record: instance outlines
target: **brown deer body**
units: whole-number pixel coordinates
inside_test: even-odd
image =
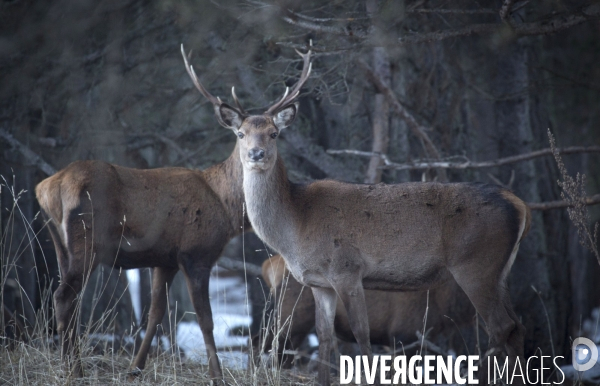
[[[304,70],[295,88],[261,116],[248,119],[234,109],[220,109],[221,118],[241,139],[239,147],[244,176],[243,185],[248,217],[256,234],[284,257],[288,268],[299,282],[311,287],[316,303],[317,332],[319,337],[319,383],[329,385],[329,358],[334,331],[334,319],[338,296],[346,309],[351,328],[363,355],[372,356],[364,289],[399,291],[431,289],[441,284],[451,275],[467,295],[485,322],[490,339],[491,352],[505,351],[512,361],[523,354],[524,328],[512,308],[506,284],[508,274],[516,256],[519,244],[529,227],[531,216],[528,207],[512,193],[497,186],[465,183],[417,183],[364,185],[325,180],[305,185],[294,185],[288,179],[285,167],[277,152],[276,139],[280,131],[292,124],[298,109],[295,99],[310,73],[310,52],[304,55]]]
[[[43,211],[50,220],[48,225],[56,249],[61,275],[61,283],[54,295],[58,331],[63,334],[63,354],[69,356],[73,351],[76,299],[87,276],[100,264],[122,269],[154,267],[151,302],[146,334],[132,368],[143,368],[151,342],[164,315],[167,301],[166,292],[178,270],[183,271],[206,344],[212,378],[220,378],[221,374],[214,341],[212,315],[208,295],[208,283],[211,269],[228,241],[241,232],[243,223],[243,195],[241,189],[241,171],[238,153],[236,148],[227,160],[204,171],[197,171],[180,168],[167,168],[144,170],[126,168],[99,161],[77,161],[37,185],[36,194]],[[74,357],[75,372],[82,374],[78,358]]]
[[[144,368],[151,342],[164,315],[167,303],[167,289],[179,269],[183,272],[204,338],[209,359],[209,373],[212,380],[219,380],[222,376],[213,335],[213,323],[208,291],[210,271],[230,239],[242,232],[247,221],[243,215],[242,167],[237,145],[227,160],[203,171],[197,171],[180,168],[167,168],[144,170],[126,168],[99,161],[77,161],[37,185],[36,194],[42,210],[50,220],[49,227],[59,262],[61,282],[54,294],[57,328],[62,336],[62,355],[72,363],[75,375],[83,375],[78,353],[75,351],[75,320],[76,299],[88,275],[101,263],[117,268],[131,268],[154,267],[151,304],[146,334],[133,364],[133,370]],[[184,54],[186,69],[200,92],[212,103],[220,124],[226,125],[218,111],[230,107],[207,92],[198,81]],[[233,92],[234,103],[239,106],[237,98]],[[244,111],[240,108],[235,110],[239,115]]]
[[[428,336],[438,337],[444,335],[452,335],[458,327],[472,321],[475,311],[462,291],[451,278],[446,284],[430,291],[400,292],[365,290],[364,294],[367,307],[370,342],[401,350],[403,346],[415,341],[415,332],[425,328],[430,332]],[[289,367],[292,363],[293,357],[283,351],[297,349],[315,325],[315,301],[311,291],[303,286],[290,275],[281,256],[276,255],[262,263],[263,276],[273,295],[278,319],[283,326],[278,333],[278,357],[282,367]],[[334,325],[337,337],[348,342],[356,342],[343,303],[338,302],[336,310]],[[273,332],[270,327],[260,343],[256,339],[256,347],[267,351],[272,348]],[[427,313],[427,319],[424,325],[424,317]]]

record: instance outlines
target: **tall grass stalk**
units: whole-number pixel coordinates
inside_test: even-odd
[[[19,206],[28,191],[16,189],[1,176],[0,193],[4,190],[9,192],[10,202],[0,202],[4,227],[0,235],[0,384],[21,385],[130,385],[130,368],[136,347],[135,342],[141,332],[135,320],[131,323],[130,336],[116,336],[117,306],[127,291],[120,293],[115,286],[109,287],[109,279],[114,275],[119,279],[125,272],[100,266],[94,271],[98,278],[93,285],[91,268],[85,271],[83,289],[77,298],[76,311],[71,320],[76,325],[77,343],[85,373],[83,378],[74,378],[61,358],[60,339],[54,332],[55,326],[52,303],[52,286],[58,278],[43,280],[36,268],[35,273],[39,286],[39,308],[35,308],[35,300],[28,297],[17,271],[26,259],[41,255],[37,262],[43,264],[47,273],[51,265],[43,254],[40,234],[48,224],[39,213],[30,219]],[[172,344],[168,350],[159,350],[148,359],[146,368],[134,383],[160,385],[194,385],[209,384],[208,365],[182,360],[179,348]],[[315,383],[310,375],[301,380],[290,372],[281,370],[272,362],[263,364],[253,371],[223,368],[226,381],[232,385],[310,385]],[[15,319],[6,327],[4,320],[4,302],[10,292],[17,298],[19,306],[15,318],[24,327],[22,336],[6,335],[7,331],[16,331]],[[93,212],[87,216],[82,216],[82,225],[85,230],[85,259],[91,263],[96,257]],[[82,320],[83,301],[86,290],[91,293],[90,316]],[[26,320],[22,311],[27,307],[34,308],[35,314],[33,320]],[[94,317],[103,297],[108,298],[109,307]],[[168,310],[173,306],[176,315],[178,304],[169,300]],[[172,332],[176,332],[176,325],[169,325]],[[84,218],[91,219],[91,224],[86,224]],[[126,217],[121,225],[125,227]],[[169,317],[169,324],[174,318]]]

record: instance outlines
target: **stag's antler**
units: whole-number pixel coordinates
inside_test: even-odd
[[[308,49],[310,50],[305,54],[301,54],[297,49],[296,51],[303,59],[303,69],[300,78],[291,91],[287,88],[282,98],[276,103],[270,107],[268,109],[264,114],[271,114],[278,110],[280,107],[285,106],[293,102],[298,96],[301,88],[310,76],[312,65],[310,61],[312,53],[312,50]],[[310,47],[312,47],[312,39],[310,42]]]
[[[198,79],[193,67],[188,62],[189,57],[187,57],[182,43],[181,46],[181,51],[184,61],[186,69],[193,82],[196,87],[213,105],[218,117],[221,115],[217,113],[221,105],[227,105],[227,107],[232,107],[228,105],[223,103],[219,97],[215,97],[207,91]],[[235,93],[234,87],[232,87],[232,96],[237,109],[239,113],[243,116],[247,115],[245,111],[241,105]],[[189,55],[191,57],[191,50]]]
[[[193,82],[196,87],[212,104],[216,106],[220,106],[223,102],[217,97],[215,97],[207,91],[199,81],[197,76],[192,66],[188,63],[188,58],[185,53],[184,48],[182,43],[181,46],[181,51],[184,61],[186,69]],[[190,53],[191,56],[191,50]]]
[[[233,99],[236,106],[240,113],[241,113],[244,115],[248,114],[246,112],[241,105],[239,101],[235,92],[235,87],[232,87],[232,91],[231,89]]]

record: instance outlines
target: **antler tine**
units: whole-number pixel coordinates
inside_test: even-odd
[[[237,108],[239,111],[240,112],[245,115],[246,113],[239,101],[235,92],[235,88],[233,85],[232,90],[232,96]]]
[[[286,89],[281,99],[274,105],[270,108],[276,108],[280,106],[286,99],[289,94],[289,87],[286,87]]]
[[[266,112],[266,114],[272,113],[281,107],[290,103],[294,101],[298,97],[301,88],[308,79],[312,70],[312,64],[310,61],[312,53],[311,49],[305,54],[303,54],[296,50],[296,51],[303,59],[303,69],[299,80],[294,86],[290,93],[289,88],[286,88],[286,91],[283,97],[276,103],[269,108]],[[312,39],[309,44],[312,48]]]
[[[183,44],[181,44],[181,52],[183,57],[186,70],[188,73],[197,89],[215,106],[220,106],[222,102],[221,102],[219,98],[216,98],[207,91],[202,85],[199,81],[197,76],[194,70],[193,66],[190,66],[184,50]]]

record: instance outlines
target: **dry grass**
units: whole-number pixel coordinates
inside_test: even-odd
[[[101,355],[84,355],[82,359],[85,369],[85,376],[81,378],[71,378],[64,368],[58,350],[45,347],[39,348],[32,344],[26,344],[21,342],[12,350],[3,349],[0,354],[0,384],[15,385],[121,385],[137,384],[152,385],[199,385],[210,384],[207,366],[195,363],[179,362],[169,353],[165,353],[149,360],[146,368],[139,377],[132,381],[127,378],[131,359],[128,355],[108,353]],[[259,368],[252,373],[246,370],[233,371],[224,367],[225,381],[231,385],[314,385],[313,377],[300,375],[291,371],[274,369]]]
[[[562,190],[561,197],[571,205],[567,210],[569,217],[577,229],[579,241],[581,245],[591,251],[595,255],[600,265],[600,254],[598,248],[598,235],[599,223],[595,224],[592,231],[589,224],[591,223],[586,200],[586,175],[577,173],[575,178],[571,177],[568,172],[556,147],[555,139],[549,128],[548,130],[549,142],[561,176],[562,180],[556,181]]]
[[[130,370],[134,356],[136,336],[117,337],[113,334],[116,315],[116,307],[109,308],[95,321],[89,320],[87,324],[81,324],[79,345],[85,376],[80,378],[74,378],[62,360],[59,347],[59,339],[52,331],[54,316],[48,306],[38,309],[32,326],[24,326],[24,319],[19,315],[5,322],[4,296],[14,296],[24,303],[30,302],[18,278],[17,269],[22,260],[29,257],[38,242],[32,222],[41,218],[27,219],[18,205],[24,191],[16,192],[4,178],[0,187],[11,192],[12,202],[2,204],[6,222],[0,237],[0,385],[127,385],[131,384],[168,385],[201,385],[210,384],[207,365],[181,358],[174,346],[166,350],[157,350],[149,356],[146,367],[137,378],[130,380]],[[250,366],[248,370],[233,370],[223,366],[226,383],[230,385],[314,385],[314,379],[312,375],[270,367],[271,361],[263,361],[258,367]],[[42,304],[49,305],[52,295],[49,286],[41,289]],[[25,224],[29,234],[21,235],[14,224]],[[97,285],[99,293],[112,290]],[[79,295],[77,310],[81,310],[82,296]],[[77,320],[81,321],[81,315],[76,315]],[[93,256],[93,249],[91,244],[90,252]]]

